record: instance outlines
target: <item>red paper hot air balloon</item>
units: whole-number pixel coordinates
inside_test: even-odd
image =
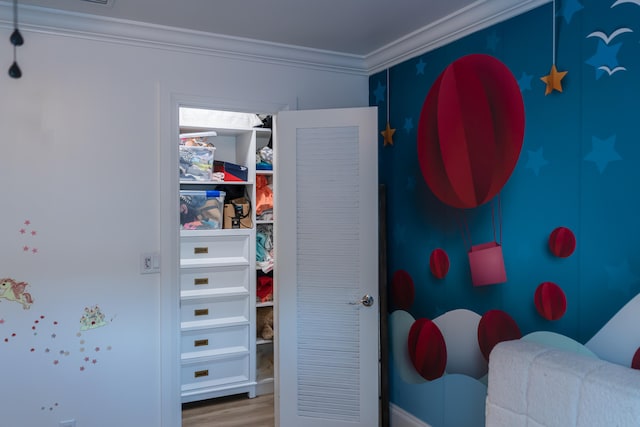
[[[430,90],[423,104],[418,127],[417,154],[423,177],[435,196],[444,203],[453,207],[464,209],[474,208],[488,202],[496,196],[504,186],[514,170],[522,148],[525,122],[524,105],[518,83],[508,68],[494,57],[482,54],[475,54],[462,57],[450,64],[439,76]],[[475,286],[506,282],[506,274],[501,244],[495,241],[470,247],[469,253],[472,281]]]
[[[433,192],[443,203],[458,208],[474,208],[491,200],[504,186],[514,169],[522,148],[525,122],[523,101],[518,83],[508,68],[494,57],[482,54],[474,54],[459,58],[447,67],[432,86],[424,102],[419,121],[417,146],[419,161],[424,179]]]
[[[449,270],[450,263],[449,258],[446,252],[442,248],[438,248],[433,250],[430,256],[430,269],[432,273],[436,278],[441,279],[445,277]]]

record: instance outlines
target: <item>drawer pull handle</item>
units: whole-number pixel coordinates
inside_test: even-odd
[[[194,254],[208,254],[208,247],[195,247],[194,250]]]
[[[194,311],[194,315],[197,316],[205,316],[209,314],[209,310],[207,309],[195,309]]]
[[[198,371],[195,371],[194,374],[194,378],[196,378],[205,377],[209,375],[209,370],[202,370]]]
[[[209,343],[208,339],[202,339],[200,340],[195,340],[194,342],[194,346],[197,347],[203,346],[207,346]]]
[[[207,278],[195,278],[194,281],[194,285],[208,285],[209,283],[209,279]]]

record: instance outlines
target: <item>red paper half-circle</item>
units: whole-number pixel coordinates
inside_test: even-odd
[[[444,203],[457,208],[472,208],[488,202],[500,191],[513,172],[522,148],[525,118],[521,92],[516,80],[507,67],[494,57],[482,54],[475,54],[462,57],[450,64],[436,80],[425,99],[419,120],[417,148],[419,162],[424,179],[435,195]]]
[[[433,250],[430,256],[430,269],[432,273],[436,278],[441,279],[445,277],[449,270],[450,264],[449,258],[446,252],[442,248],[438,248]]]
[[[552,282],[542,282],[536,290],[534,298],[535,306],[539,314],[544,318],[548,320],[558,320],[565,314],[567,306],[566,296],[563,290],[556,284]]]
[[[391,283],[391,294],[392,304],[395,309],[409,310],[413,303],[415,295],[415,289],[413,279],[407,271],[403,270],[397,270],[394,274]]]
[[[428,380],[433,380],[442,376],[445,371],[447,359],[447,353],[445,340],[440,330],[436,324],[429,319],[421,318],[415,321],[410,329],[408,337],[408,348],[411,361],[417,372],[424,378]]]
[[[566,227],[556,227],[550,235],[548,244],[551,252],[558,257],[565,258],[569,256],[574,252],[576,245],[576,238],[572,231]]]
[[[522,337],[521,331],[513,318],[505,312],[500,310],[490,310],[483,315],[479,321],[477,333],[478,335],[478,345],[485,360],[489,361],[489,356],[492,349],[500,342],[518,339]]]
[[[640,348],[638,348],[634,354],[633,358],[632,359],[631,368],[640,370]]]

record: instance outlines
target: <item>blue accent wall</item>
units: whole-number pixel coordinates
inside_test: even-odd
[[[370,105],[379,106],[378,130],[383,132],[388,121],[395,130],[393,145],[383,146],[383,136],[379,137],[379,182],[387,187],[388,281],[397,269],[409,272],[415,284],[415,300],[409,312],[413,317],[433,319],[449,311],[463,308],[481,315],[492,309],[504,310],[515,320],[524,335],[536,331],[553,331],[585,344],[617,311],[640,291],[640,130],[640,5],[631,2],[573,0],[557,2],[556,20],[551,3],[370,76]],[[471,53],[490,54],[504,63],[517,79],[524,100],[526,123],[523,148],[513,174],[500,193],[502,242],[508,281],[502,284],[473,288],[462,230],[467,223],[474,244],[493,240],[492,216],[498,221],[495,202],[467,210],[454,209],[437,200],[424,181],[417,158],[417,129],[423,103],[437,76],[454,60]],[[399,378],[391,361],[391,401],[434,427],[484,426],[482,402],[469,398],[446,392],[446,384],[407,384]],[[534,293],[539,284],[548,280],[559,285],[567,297],[567,311],[560,320],[548,321],[538,314],[534,305]],[[549,234],[559,225],[572,229],[578,243],[575,251],[569,258],[556,258],[548,249]],[[452,263],[448,275],[440,281],[429,272],[429,255],[437,247],[445,249]],[[569,71],[562,81],[563,92],[553,92],[545,96],[545,84],[539,79],[549,73],[553,61],[554,23],[556,64],[559,71]],[[460,420],[449,414],[468,408],[477,419]]]

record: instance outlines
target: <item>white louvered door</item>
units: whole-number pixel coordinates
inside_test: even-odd
[[[280,112],[276,118],[276,216],[275,242],[277,315],[276,424],[280,427],[377,427],[379,415],[379,316],[378,293],[378,195],[376,108]],[[370,307],[362,303],[364,295],[374,298]]]

